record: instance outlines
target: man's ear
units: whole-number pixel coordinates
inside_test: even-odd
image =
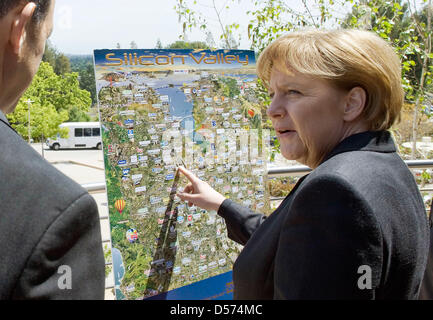
[[[33,15],[36,8],[36,4],[32,2],[28,2],[22,9],[14,18],[12,27],[10,35],[10,42],[14,53],[18,55],[22,46],[24,40],[25,34],[25,29],[27,25],[31,20]]]
[[[349,92],[346,97],[346,101],[343,118],[344,120],[349,122],[355,120],[363,111],[365,107],[367,100],[367,95],[365,90],[361,87],[357,86],[357,87],[352,88]]]

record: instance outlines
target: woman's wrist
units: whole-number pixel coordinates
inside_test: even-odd
[[[226,199],[224,196],[218,193],[218,195],[217,195],[213,204],[213,206],[212,210],[216,211],[217,212],[218,212],[221,205]]]

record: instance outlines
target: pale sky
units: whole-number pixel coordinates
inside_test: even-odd
[[[125,48],[129,48],[130,42],[134,40],[140,48],[154,48],[159,37],[164,46],[176,41],[182,32],[182,27],[178,20],[178,16],[174,9],[176,0],[56,0],[55,25],[50,41],[62,52],[68,54],[92,54],[94,49],[114,48],[118,42]],[[230,18],[227,14],[223,17],[225,23],[233,23],[236,18],[246,36],[249,19],[245,12],[249,9],[241,7],[250,2],[246,0],[243,4],[231,4]],[[200,31],[188,34],[189,41],[205,41],[205,35]],[[219,35],[219,28],[217,20],[209,22],[213,30]],[[199,0],[201,10],[210,10],[205,6],[212,1]],[[249,44],[245,35],[245,41],[241,43],[240,49],[249,49]],[[216,0],[221,5],[225,4],[227,0]],[[215,42],[220,42],[215,33]]]
[[[179,36],[182,32],[182,26],[174,9],[177,0],[56,0],[55,24],[54,31],[50,40],[60,52],[68,54],[93,54],[93,49],[110,49],[115,48],[117,43],[121,44],[122,48],[130,48],[131,41],[135,41],[140,49],[154,49],[159,38],[164,46],[179,40]],[[240,26],[238,32],[243,36],[238,49],[250,49],[250,43],[248,39],[248,26],[251,16],[247,15],[247,10],[257,10],[252,5],[256,0],[198,0],[197,5],[190,7],[201,12],[208,18],[208,26],[213,34],[217,48],[223,42],[218,38],[221,34],[221,27],[214,9],[212,7],[214,1],[220,12],[220,17],[224,26],[237,22]],[[188,41],[207,41],[204,32],[197,30],[187,33]],[[302,0],[286,0],[285,3],[292,9],[298,12],[305,11]],[[343,6],[336,0],[337,6],[332,10],[339,10],[334,15],[345,14],[350,8]],[[306,1],[313,15],[318,13],[311,0]],[[182,0],[190,4],[194,0]],[[222,9],[229,4],[230,10]]]

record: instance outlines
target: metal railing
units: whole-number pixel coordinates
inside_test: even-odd
[[[310,167],[299,165],[297,166],[283,167],[279,167],[269,168],[267,173],[269,178],[270,177],[300,176],[304,175],[312,171]],[[406,160],[405,162],[407,166],[411,169],[424,169],[433,168],[433,160]],[[99,182],[97,183],[91,183],[81,185],[89,192],[101,192],[105,191],[105,182]],[[421,191],[433,191],[433,188],[426,188]]]

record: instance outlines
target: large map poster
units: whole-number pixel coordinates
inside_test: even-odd
[[[185,186],[188,181],[177,172],[177,165],[183,165],[227,197],[257,211],[266,212],[269,207],[269,199],[265,186],[266,177],[267,137],[262,127],[255,71],[255,56],[253,51],[235,50],[95,50],[95,69],[103,143],[106,181],[112,244],[112,257],[116,288],[116,299],[141,299],[150,297],[203,299],[230,298],[232,287],[230,271],[242,247],[228,238],[224,220],[214,212],[209,212],[183,202],[175,195],[176,190]]]

